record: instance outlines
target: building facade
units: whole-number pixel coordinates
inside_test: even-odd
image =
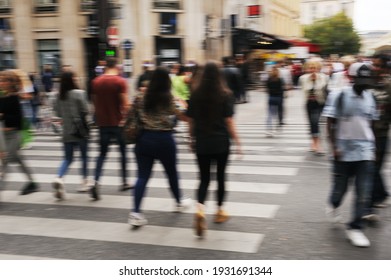
[[[94,69],[100,59],[110,55],[118,57],[123,65],[123,69],[127,74],[138,75],[144,63],[161,64],[204,62],[209,59],[219,59],[224,56],[232,54],[231,28],[243,28],[280,36],[296,38],[301,36],[300,17],[300,0],[128,0],[0,0],[0,68],[20,68],[27,72],[34,71],[40,73],[44,67],[50,66],[56,74],[60,73],[62,65],[70,65],[85,83],[94,76]]]
[[[304,25],[309,25],[313,23],[318,20],[330,17],[339,13],[344,12],[347,16],[353,20],[354,14],[355,0],[301,0],[301,23]]]

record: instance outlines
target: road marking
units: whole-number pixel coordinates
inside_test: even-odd
[[[229,164],[225,173],[230,174],[261,175],[296,176],[298,172],[298,168],[294,167],[256,166],[246,166],[233,164]],[[28,167],[33,168],[57,168],[60,166],[61,160],[27,160],[25,161]],[[182,163],[177,165],[178,172],[191,172],[198,173],[198,166],[195,164],[184,164]],[[118,170],[120,162],[105,162],[104,166],[104,170]],[[153,167],[153,171],[164,171],[164,169],[160,162],[156,162]],[[134,164],[130,164],[128,170],[136,172],[138,167]],[[73,169],[79,169],[79,166],[75,165],[72,165],[68,168]]]
[[[194,237],[193,229],[172,227],[165,227],[148,225],[136,230],[131,230],[129,225],[125,223],[99,222],[75,220],[36,218],[30,217],[0,216],[0,232],[6,234],[50,237],[57,238],[63,238],[125,243],[188,248],[236,252],[249,253],[256,253],[262,243],[264,234],[240,232],[209,230],[207,232],[207,238],[200,240]]]
[[[244,192],[257,193],[280,194],[286,194],[289,189],[289,184],[267,183],[250,182],[228,181],[226,183],[226,188],[228,192]],[[101,185],[102,183],[103,188],[112,186],[119,187],[122,183],[122,179],[117,176],[102,176]],[[199,180],[195,179],[180,179],[180,188],[183,190],[193,190],[198,189]],[[151,178],[148,182],[147,188],[168,188],[168,183],[166,178]],[[26,183],[28,180],[24,173],[8,173],[6,179],[7,182],[19,182]],[[55,174],[48,174],[34,173],[34,178],[37,183],[52,183],[55,176]],[[74,187],[80,186],[81,178],[79,175],[69,175],[64,176],[65,184],[75,185]],[[217,183],[213,180],[210,185],[209,189],[211,190],[215,189]],[[133,177],[129,177],[129,182],[135,182],[137,178]]]
[[[124,209],[131,209],[133,206],[133,197],[129,196],[102,195],[102,199],[98,201],[92,202],[88,194],[82,194],[70,193],[66,194],[66,200],[60,202],[55,200],[52,193],[48,192],[39,192],[26,196],[22,196],[16,191],[2,191],[2,201],[13,203],[21,203],[47,205],[60,205],[67,206],[90,207],[101,208]],[[280,207],[279,205],[264,204],[256,203],[242,203],[225,201],[224,207],[230,216],[235,216],[273,219]],[[146,211],[169,212],[173,212],[175,205],[174,199],[170,198],[165,198],[145,197],[143,200],[143,210]],[[209,214],[213,215],[216,211],[216,201],[206,201],[206,214]],[[195,213],[194,205],[188,208],[184,213]],[[167,197],[170,195],[167,187]]]

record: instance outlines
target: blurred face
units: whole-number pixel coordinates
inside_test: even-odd
[[[381,59],[377,58],[376,58],[372,60],[372,65],[374,68],[374,73],[375,71],[376,75],[380,75],[387,74],[387,69],[385,69],[382,67],[382,63]]]

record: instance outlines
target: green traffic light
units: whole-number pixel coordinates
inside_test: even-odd
[[[110,57],[114,57],[115,55],[115,51],[113,50],[106,50],[105,52],[106,56]]]

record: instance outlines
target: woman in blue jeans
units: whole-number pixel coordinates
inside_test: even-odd
[[[158,67],[153,73],[149,84],[145,94],[140,94],[136,96],[130,114],[136,116],[142,124],[143,131],[137,140],[135,147],[135,152],[138,168],[138,176],[134,191],[134,209],[129,215],[129,224],[133,226],[137,227],[147,224],[147,220],[141,212],[141,203],[145,193],[147,183],[151,175],[154,162],[157,159],[162,163],[169,181],[170,189],[175,199],[176,203],[175,211],[180,212],[191,203],[190,199],[183,199],[179,186],[176,155],[176,144],[173,135],[174,120],[175,116],[186,122],[186,118],[182,112],[177,109],[171,91],[171,82],[168,69]]]
[[[85,92],[83,90],[79,90],[76,82],[76,78],[73,72],[67,71],[62,74],[60,81],[60,90],[58,98],[55,104],[55,111],[58,117],[62,118],[63,129],[62,133],[62,137],[64,152],[64,159],[58,171],[57,178],[53,181],[54,195],[57,199],[62,200],[65,198],[65,193],[63,177],[67,172],[70,165],[73,161],[74,151],[77,147],[80,149],[82,164],[81,174],[83,178],[80,187],[77,191],[84,192],[88,191],[88,180],[87,182],[88,171],[87,167],[88,163],[88,158],[87,153],[88,147],[86,138],[79,138],[73,134],[74,130],[74,120],[86,118],[88,111],[87,101]]]

